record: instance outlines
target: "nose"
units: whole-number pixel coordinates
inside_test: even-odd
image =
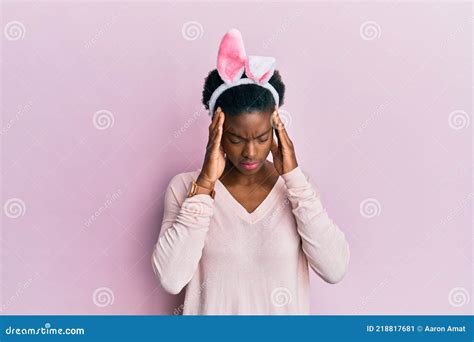
[[[255,159],[256,155],[256,147],[254,143],[255,142],[250,141],[245,144],[242,154],[244,158],[251,160]]]

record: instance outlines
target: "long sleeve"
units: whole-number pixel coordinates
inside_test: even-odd
[[[201,258],[204,245],[214,207],[214,200],[209,195],[199,194],[189,198],[185,196],[187,192],[179,175],[172,179],[165,193],[163,219],[158,240],[154,247],[152,258],[153,269],[164,289],[171,294],[178,294],[191,280]]]
[[[297,229],[302,241],[302,248],[312,269],[324,280],[329,283],[334,284],[342,280],[347,271],[350,257],[350,253],[349,246],[344,234],[332,220],[328,215],[322,204],[317,188],[312,182],[310,177],[303,172],[299,166],[289,172],[282,175],[288,190],[288,198],[292,206],[292,210],[297,222]]]

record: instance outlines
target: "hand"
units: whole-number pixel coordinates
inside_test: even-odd
[[[211,123],[209,127],[209,139],[207,144],[205,157],[201,171],[196,182],[199,186],[210,189],[213,189],[216,182],[223,173],[225,166],[225,157],[221,142],[223,131],[223,125],[225,118],[224,112],[218,107]]]
[[[283,123],[280,118],[277,107],[275,105],[275,109],[271,117],[272,125],[275,129],[276,136],[278,139],[278,144],[276,140],[277,139],[273,139],[271,148],[271,152],[273,157],[273,162],[276,169],[280,175],[284,174],[289,172],[298,166],[295,152],[293,144],[288,135]]]

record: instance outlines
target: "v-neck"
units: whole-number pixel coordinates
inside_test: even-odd
[[[261,219],[274,202],[275,198],[277,197],[278,191],[284,181],[282,177],[278,175],[278,179],[263,201],[259,205],[255,210],[250,213],[246,210],[244,206],[236,199],[219,179],[217,180],[216,185],[216,194],[222,195],[224,199],[228,202],[231,207],[236,209],[236,214],[244,220],[250,223],[254,223]]]

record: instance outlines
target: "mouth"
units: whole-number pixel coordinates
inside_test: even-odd
[[[241,162],[239,163],[244,169],[249,170],[255,169],[261,163],[257,161],[254,162]]]

